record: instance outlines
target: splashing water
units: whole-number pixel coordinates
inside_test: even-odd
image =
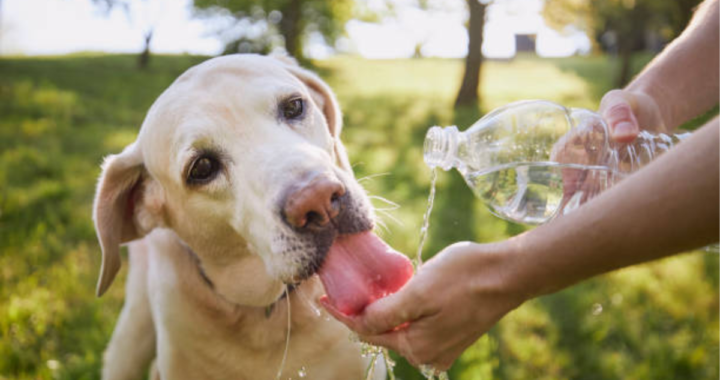
[[[285,296],[287,303],[287,333],[284,351],[280,366],[277,373],[275,380],[280,380],[282,373],[283,372],[288,354],[290,340],[291,330],[291,311],[290,296],[287,284],[285,286]]]
[[[421,373],[426,379],[431,380],[449,380],[449,377],[446,372],[439,372],[431,366],[427,365],[421,365],[419,368]]]
[[[418,249],[413,263],[416,273],[423,264],[422,257],[422,253],[428,234],[430,217],[433,208],[436,191],[437,170],[432,166],[431,171],[430,190],[428,198],[428,205],[423,218],[420,234]],[[374,372],[377,360],[381,355],[384,359],[389,380],[395,380],[394,369],[396,364],[391,358],[387,349],[374,346],[363,342],[361,345],[361,350],[363,357],[370,357],[370,361],[365,373],[365,380],[371,380]],[[429,380],[450,380],[446,372],[439,372],[430,366],[426,365],[421,365],[419,369],[423,375]],[[358,340],[357,335],[352,335],[350,339]]]
[[[430,190],[428,198],[428,204],[426,212],[424,215],[423,223],[421,228],[418,249],[414,262],[415,266],[415,271],[417,272],[423,264],[422,257],[423,248],[427,238],[431,213],[433,208],[436,191],[437,169],[433,166],[431,169],[431,175]],[[450,380],[446,372],[440,372],[429,365],[421,365],[419,369],[422,375],[429,380]]]
[[[316,317],[321,317],[322,315],[320,308],[307,297],[302,289],[303,288],[299,286],[295,288],[295,291],[300,297],[307,305],[312,311],[313,315]]]
[[[389,380],[395,380],[394,369],[396,363],[390,358],[389,351],[386,349],[362,342],[361,345],[361,353],[363,357],[370,357],[370,361],[366,369],[364,379],[367,380],[372,380],[377,362],[378,358],[382,356],[386,367],[387,375]],[[354,333],[350,338],[356,340],[360,339]]]
[[[437,171],[435,167],[431,167],[431,177],[430,190],[428,198],[428,204],[426,212],[424,215],[423,222],[421,227],[420,234],[418,249],[414,260],[414,264],[416,272],[422,264],[422,253],[424,246],[428,233],[430,217],[433,208],[435,195],[436,191],[436,187]]]

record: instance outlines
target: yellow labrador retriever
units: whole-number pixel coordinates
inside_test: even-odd
[[[129,271],[126,289],[126,301],[104,358],[103,380],[142,379],[152,361],[151,377],[166,379],[275,379],[282,368],[281,379],[306,377],[313,380],[362,379],[368,359],[362,356],[359,344],[350,340],[347,328],[321,312],[316,303],[324,293],[337,308],[348,314],[360,312],[365,305],[399,288],[413,273],[408,261],[372,234],[374,213],[363,190],[356,181],[339,137],[342,119],[334,94],[317,76],[286,60],[252,55],[237,55],[211,59],[185,72],[158,99],[148,113],[136,141],[105,162],[95,198],[94,218],[104,257],[97,292],[101,296],[111,284],[121,265],[119,245],[129,243]],[[376,367],[375,379],[384,378],[383,366]]]

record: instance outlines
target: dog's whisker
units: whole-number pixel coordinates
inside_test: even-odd
[[[382,202],[394,208],[400,208],[400,205],[383,197],[376,195],[368,195],[368,198],[372,200],[377,200]]]
[[[393,222],[400,226],[404,226],[404,223],[398,219],[392,214],[388,211],[392,211],[393,210],[380,209],[376,209],[377,212],[383,216],[388,218],[389,219]]]
[[[392,174],[393,173],[387,172],[383,172],[385,173],[380,173],[368,175],[357,179],[358,182],[361,183],[364,181],[370,181],[375,178],[379,177],[388,176]]]
[[[394,211],[399,209],[401,207],[399,206],[395,207],[377,207],[373,208],[376,210],[383,211]]]
[[[390,233],[390,231],[385,222],[379,219],[377,219],[376,222],[376,224],[380,233],[384,234],[385,233]]]

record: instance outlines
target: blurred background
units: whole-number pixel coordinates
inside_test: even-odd
[[[413,257],[429,189],[430,174],[422,160],[422,143],[426,129],[434,125],[468,126],[489,110],[515,100],[538,98],[595,110],[604,92],[623,85],[686,26],[698,1],[694,0],[221,0],[0,0],[0,379],[98,379],[102,354],[122,305],[125,273],[101,300],[93,295],[101,257],[91,219],[91,203],[102,157],[119,151],[134,139],[145,114],[156,97],[184,70],[215,55],[231,53],[287,51],[326,80],[337,93],[345,115],[344,138],[358,177],[371,194],[383,220],[382,236],[395,247]],[[510,314],[461,357],[449,372],[452,379],[713,379],[719,378],[718,299],[718,255],[697,251],[601,276],[561,292],[528,302]],[[494,218],[474,196],[457,173],[441,173],[425,258],[458,240],[495,241],[518,234],[528,228]],[[398,357],[397,378],[407,380],[423,377]],[[692,129],[717,112],[717,108],[682,127]]]

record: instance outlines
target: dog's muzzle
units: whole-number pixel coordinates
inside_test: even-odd
[[[295,252],[300,250],[304,253],[297,258],[301,263],[302,270],[296,274],[296,280],[302,280],[308,278],[318,271],[337,236],[343,234],[352,234],[370,230],[374,227],[369,206],[363,198],[354,194],[347,186],[334,175],[330,173],[311,173],[297,184],[292,186],[280,203],[280,215],[283,221],[292,231],[291,246],[286,251]]]

